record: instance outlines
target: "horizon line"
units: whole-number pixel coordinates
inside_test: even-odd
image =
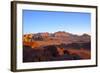
[[[35,32],[25,33],[22,35],[27,34],[31,34],[44,33],[51,33],[52,34],[58,32],[64,32],[76,35],[81,35],[86,34],[91,35],[91,33],[89,32],[85,32],[79,33],[81,32],[77,33],[70,32],[62,31],[57,31],[55,32]]]

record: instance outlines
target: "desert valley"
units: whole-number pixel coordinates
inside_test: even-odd
[[[48,61],[60,61],[67,60],[65,61],[70,60],[79,60],[90,59],[91,57],[91,36],[87,34],[80,35],[74,34],[67,32],[63,31],[59,31],[57,32],[51,33],[45,32],[37,33],[23,34],[23,62],[33,62]]]

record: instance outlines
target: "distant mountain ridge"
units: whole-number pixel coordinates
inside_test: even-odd
[[[70,43],[81,43],[90,42],[91,38],[91,36],[87,34],[79,35],[74,34],[62,31],[57,31],[59,32],[51,33],[46,32],[42,33],[29,34],[25,34],[24,37],[25,38],[26,37],[27,39],[27,36],[29,40],[30,39],[32,41],[39,41],[52,40],[58,41],[65,44]]]

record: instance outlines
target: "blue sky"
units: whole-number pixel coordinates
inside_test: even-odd
[[[91,29],[91,15],[90,13],[86,13],[72,12],[60,12],[44,11],[28,10],[23,10],[23,30],[24,34],[29,33],[34,33],[45,32],[49,32],[51,33],[59,31],[64,31],[76,34],[86,33],[90,33]]]

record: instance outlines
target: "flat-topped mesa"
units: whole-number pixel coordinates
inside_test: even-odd
[[[59,31],[54,33],[55,37],[65,36],[66,37],[72,35],[70,33],[63,31]]]

